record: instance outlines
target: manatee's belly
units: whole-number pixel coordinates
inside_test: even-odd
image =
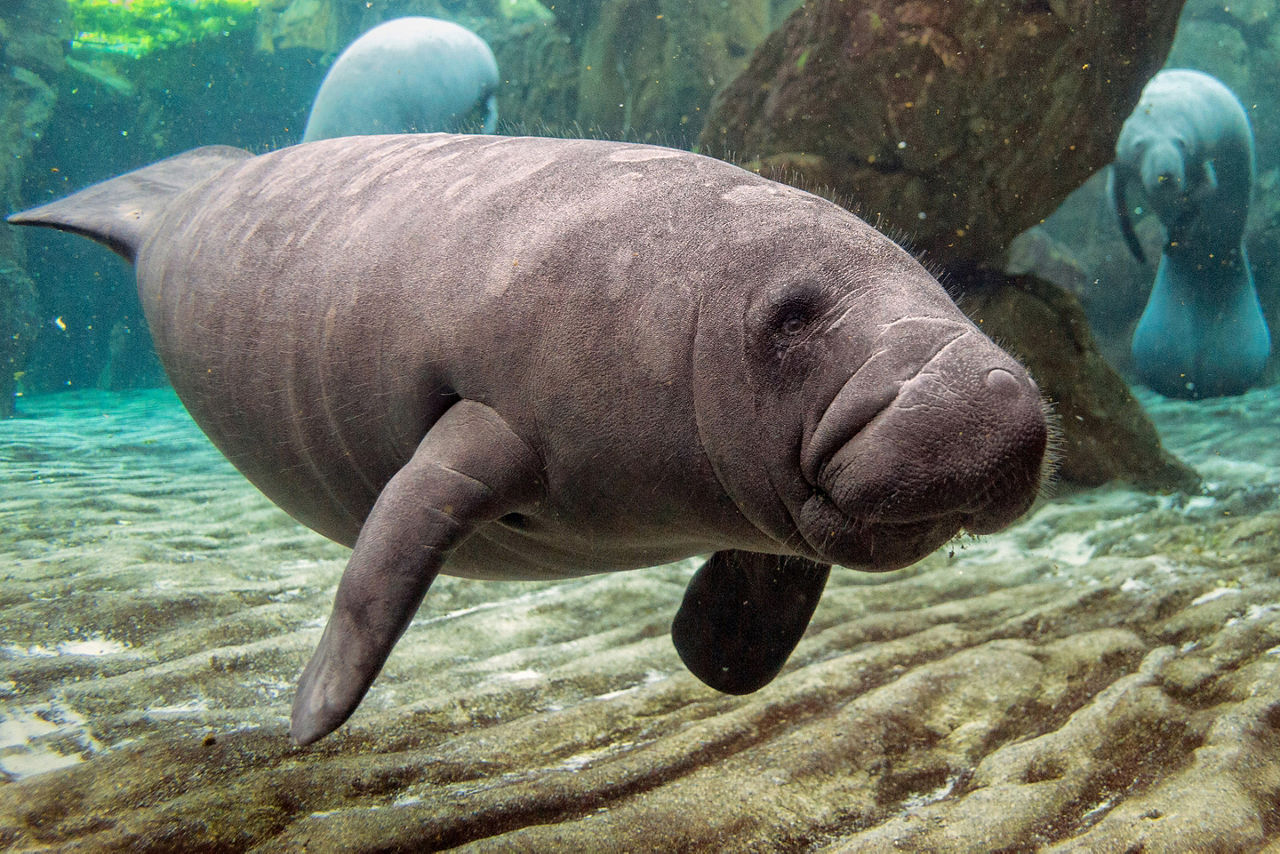
[[[713,552],[726,546],[704,538],[684,537],[666,532],[638,532],[627,538],[588,532],[583,528],[524,519],[522,527],[500,521],[483,526],[454,551],[443,567],[442,574],[485,580],[548,580],[635,569],[668,563],[695,555]]]
[[[426,429],[418,418],[403,413],[413,405],[395,406],[393,395],[371,395],[368,400],[344,402],[336,396],[308,398],[291,393],[261,394],[264,385],[224,379],[228,371],[189,369],[194,360],[188,358],[179,370],[168,370],[176,390],[198,425],[225,456],[261,492],[294,519],[326,537],[350,548],[385,484],[409,458]],[[439,415],[423,404],[421,421]]]

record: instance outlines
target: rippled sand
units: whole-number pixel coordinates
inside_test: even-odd
[[[23,418],[0,423],[0,846],[114,850],[434,849],[466,845],[478,850],[1022,850],[1059,844],[1084,850],[1256,850],[1280,833],[1280,396],[1266,392],[1195,404],[1145,398],[1169,446],[1206,478],[1202,495],[1152,496],[1117,488],[1058,495],[1005,534],[958,541],[910,570],[879,576],[837,570],[805,639],[776,683],[750,697],[719,696],[684,672],[667,634],[693,563],[558,583],[439,581],[363,705],[338,734],[303,750],[285,736],[293,682],[320,633],[347,551],[298,526],[255,492],[209,445],[168,391],[119,394],[82,392],[22,401]]]

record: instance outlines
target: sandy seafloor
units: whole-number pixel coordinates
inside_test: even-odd
[[[1280,846],[1280,394],[1266,390],[1198,404],[1142,396],[1169,447],[1205,478],[1201,494],[1154,496],[1119,487],[1057,494],[1003,534],[957,541],[911,569],[879,576],[836,570],[808,633],[779,679],[751,697],[718,696],[685,672],[667,637],[692,563],[557,583],[439,581],[352,722],[313,747],[295,748],[285,735],[294,679],[319,636],[347,551],[290,521],[244,481],[206,441],[169,392],[78,392],[21,400],[22,417],[0,424],[0,847],[79,850],[266,850],[743,851],[1246,851]]]

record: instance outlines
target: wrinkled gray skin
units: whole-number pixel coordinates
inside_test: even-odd
[[[311,109],[303,138],[306,142],[341,136],[411,132],[454,131],[467,129],[468,122],[480,119],[487,134],[494,131],[497,121],[496,91],[499,81],[497,63],[488,44],[475,33],[452,22],[426,17],[406,17],[389,20],[365,32],[342,52],[324,78]]]
[[[355,709],[438,572],[478,578],[554,578],[647,566],[699,553],[716,553],[695,576],[672,628],[677,650],[696,675],[719,690],[745,694],[772,680],[803,633],[833,562],[869,571],[900,568],[924,556],[960,531],[993,532],[1022,515],[1037,494],[1046,444],[1046,422],[1036,387],[1022,368],[974,327],[917,261],[864,222],[826,201],[709,158],[670,149],[600,141],[417,135],[332,139],[256,156],[226,148],[198,149],[10,219],[85,233],[133,259],[155,344],[177,391],[200,426],[247,478],[299,521],[353,549],[327,628],[299,683],[291,734],[304,744],[333,731]]]

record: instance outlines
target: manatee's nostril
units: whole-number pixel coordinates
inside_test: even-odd
[[[998,394],[1010,396],[1017,396],[1021,391],[1021,385],[1016,377],[1006,369],[1000,368],[994,368],[989,371],[985,378],[985,382],[992,391]]]

